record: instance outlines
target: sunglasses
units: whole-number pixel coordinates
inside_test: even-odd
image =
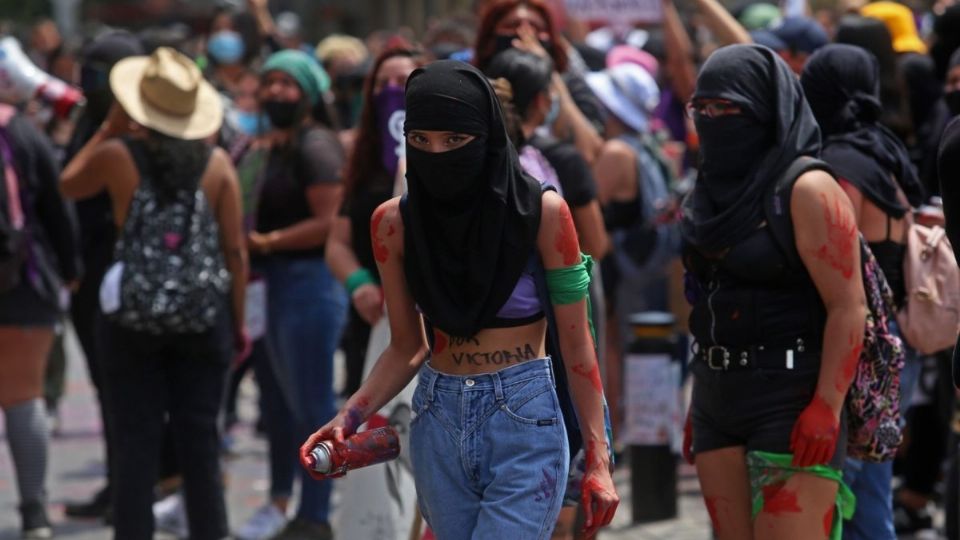
[[[689,117],[693,118],[697,115],[709,118],[714,118],[731,115],[740,114],[742,111],[741,107],[735,103],[723,101],[695,102],[691,101],[686,104],[686,112]]]

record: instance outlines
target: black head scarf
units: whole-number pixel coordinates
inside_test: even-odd
[[[776,53],[766,47],[755,45],[732,45],[717,50],[706,61],[698,77],[693,100],[714,99],[729,100],[741,108],[742,114],[712,118],[696,115],[695,122],[701,142],[702,163],[697,184],[685,202],[683,228],[686,239],[704,252],[716,253],[734,245],[748,236],[764,222],[762,199],[772,185],[798,156],[817,156],[820,148],[819,128],[805,100],[798,79]]]
[[[898,183],[912,206],[918,206],[923,201],[923,189],[904,145],[891,131],[878,123],[882,108],[879,98],[879,70],[875,57],[860,47],[842,44],[834,44],[823,48],[811,56],[802,73],[801,83],[811,108],[822,129],[824,137],[823,159],[828,162],[839,177],[852,183],[871,201],[887,214],[899,219],[908,211],[898,197]]]
[[[952,245],[960,245],[960,118],[956,118],[944,130],[938,153],[938,171],[944,211],[946,222],[946,231]],[[955,256],[960,255],[960,250],[955,250]],[[956,353],[960,354],[959,346]]]
[[[452,131],[474,135],[475,139],[462,147],[441,153],[426,152],[406,145],[408,197],[404,218],[405,272],[411,293],[425,315],[436,325],[453,336],[470,337],[492,323],[498,311],[510,296],[535,247],[541,212],[540,184],[522,171],[514,148],[508,139],[498,98],[482,73],[466,63],[446,60],[436,62],[413,72],[407,81],[405,133],[414,130]]]

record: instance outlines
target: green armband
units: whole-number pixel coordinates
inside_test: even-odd
[[[358,288],[364,285],[371,284],[378,284],[378,282],[372,273],[366,268],[361,267],[361,268],[350,274],[345,281],[344,285],[347,290],[348,295],[352,296],[353,292]]]
[[[564,305],[573,304],[586,298],[588,323],[596,346],[596,334],[592,318],[592,308],[589,295],[589,288],[591,281],[591,275],[593,267],[593,259],[588,255],[581,253],[581,262],[567,267],[545,270],[546,280],[550,301],[556,305]]]
[[[752,517],[755,518],[763,509],[765,502],[763,488],[783,483],[796,473],[804,473],[838,483],[838,489],[835,501],[835,508],[829,536],[830,540],[842,540],[842,521],[852,519],[856,506],[856,496],[844,482],[842,472],[827,465],[818,465],[807,467],[794,467],[792,463],[793,455],[788,453],[775,453],[759,451],[747,452],[747,463],[750,479],[752,499]]]

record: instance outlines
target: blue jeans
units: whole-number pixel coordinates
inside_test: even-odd
[[[285,400],[295,419],[291,435],[293,452],[278,458],[289,460],[289,466],[299,470],[301,481],[301,494],[297,517],[316,523],[328,523],[332,486],[330,481],[315,481],[297,464],[298,454],[295,450],[312,433],[336,414],[333,380],[333,358],[346,320],[347,298],[342,287],[336,280],[322,258],[293,258],[271,257],[257,265],[267,279],[268,301],[268,317],[267,340],[270,360],[281,396],[273,396]],[[291,484],[271,486],[272,495],[292,493],[293,475],[274,469],[271,477]],[[282,411],[284,407],[274,403],[269,410]],[[283,422],[283,418],[268,418],[267,421]],[[272,435],[271,442],[279,436]]]
[[[549,358],[526,362],[494,373],[469,376],[456,376],[439,373],[426,364],[421,368],[419,382],[412,400],[413,409],[417,414],[411,424],[410,443],[415,480],[421,512],[439,540],[466,539],[545,539],[550,537],[561,508],[569,465],[568,443]]]
[[[896,538],[893,520],[892,499],[892,490],[893,462],[873,463],[847,458],[844,465],[844,480],[857,497],[856,511],[852,519],[844,524],[844,538],[851,540],[883,540]],[[906,413],[922,367],[915,351],[904,342],[905,363],[901,375],[901,425],[905,424]],[[889,321],[891,332],[899,335],[899,329],[895,320]]]

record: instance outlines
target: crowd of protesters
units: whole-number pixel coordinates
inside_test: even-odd
[[[421,515],[437,538],[592,538],[614,517],[619,499],[611,477],[622,453],[628,386],[623,364],[632,340],[631,315],[646,311],[673,312],[686,339],[682,385],[691,389],[681,448],[696,473],[718,539],[839,538],[881,540],[936,527],[947,539],[960,539],[960,428],[951,358],[955,352],[906,327],[913,297],[909,272],[914,224],[943,228],[953,244],[960,242],[960,98],[960,4],[940,0],[923,12],[891,0],[846,3],[814,12],[805,2],[661,1],[661,21],[630,26],[575,19],[560,0],[476,0],[472,11],[429,21],[421,36],[407,28],[381,29],[365,37],[334,34],[310,44],[308,23],[295,12],[276,13],[266,0],[250,0],[211,12],[205,32],[193,33],[174,23],[136,30],[97,27],[82,44],[64,40],[50,20],[9,30],[38,68],[81,89],[86,103],[69,115],[36,97],[0,105],[0,234],[0,400],[18,488],[23,538],[53,538],[46,500],[49,436],[56,433],[64,379],[63,327],[73,326],[101,407],[106,469],[101,489],[65,507],[67,519],[103,519],[119,540],[150,539],[158,528],[191,539],[321,539],[338,537],[331,524],[333,480],[309,470],[307,455],[318,442],[348,438],[412,383],[409,458]],[[268,441],[269,497],[247,521],[230,529],[221,461],[237,418],[238,388],[248,378],[258,387],[258,429]],[[334,387],[334,358],[344,359],[345,383]],[[879,388],[872,410],[850,402]],[[892,420],[894,439],[879,436],[878,419]],[[389,328],[389,339],[373,340],[377,327]]]

